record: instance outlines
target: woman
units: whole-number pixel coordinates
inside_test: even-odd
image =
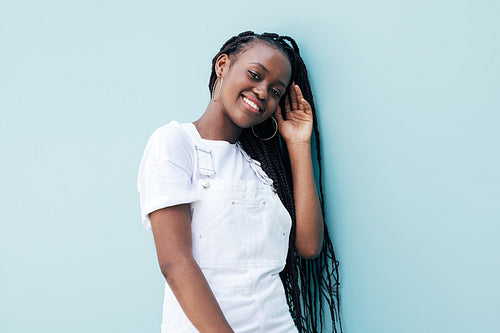
[[[316,190],[311,153],[311,134],[315,131],[317,155],[320,162],[320,145],[314,106],[306,69],[294,40],[289,37],[266,33],[260,35],[247,31],[229,39],[214,58],[209,86],[212,98],[201,118],[192,123],[180,124],[174,121],[156,130],[148,141],[139,171],[138,185],[144,227],[153,231],[160,268],[166,280],[162,332],[243,332],[322,332],[325,312],[332,317],[332,332],[340,329],[338,286],[338,266],[323,218],[323,203]]]

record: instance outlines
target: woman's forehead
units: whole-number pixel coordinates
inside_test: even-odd
[[[264,41],[257,41],[252,43],[239,53],[234,61],[238,62],[242,65],[253,64],[260,64],[269,69],[270,70],[275,69],[281,71],[291,72],[291,65],[289,60],[282,50]]]
[[[256,57],[267,58],[275,56],[284,58],[284,60],[288,61],[287,56],[277,47],[267,42],[259,40],[255,40],[246,45],[237,55],[237,57]]]

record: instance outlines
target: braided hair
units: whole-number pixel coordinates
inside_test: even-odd
[[[338,262],[335,257],[333,246],[325,222],[324,229],[324,239],[320,255],[313,259],[306,259],[299,256],[294,249],[296,221],[291,168],[288,152],[284,140],[279,134],[268,140],[261,140],[254,135],[251,129],[244,129],[238,140],[246,152],[253,158],[261,162],[262,168],[272,180],[279,197],[290,214],[292,219],[292,228],[290,236],[288,253],[285,268],[280,274],[284,287],[291,315],[299,332],[304,333],[315,333],[322,332],[325,324],[325,313],[331,318],[332,332],[342,332],[340,310]],[[322,170],[319,133],[313,97],[305,65],[300,55],[298,46],[291,37],[270,33],[257,34],[251,31],[246,31],[227,40],[212,61],[212,68],[209,84],[209,89],[211,93],[217,77],[215,70],[216,62],[220,55],[225,54],[231,57],[237,57],[239,53],[256,41],[263,41],[278,49],[289,59],[292,69],[292,76],[286,92],[291,88],[291,82],[295,82],[301,89],[304,97],[311,106],[313,114],[313,127],[319,172],[319,184],[321,209],[324,217],[324,199],[322,181]],[[255,127],[256,131],[263,131],[272,133],[272,123],[267,121]],[[284,98],[280,102],[281,110],[284,110]],[[286,112],[282,115],[286,120]]]

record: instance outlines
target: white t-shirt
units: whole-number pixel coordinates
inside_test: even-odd
[[[151,230],[149,215],[153,211],[170,206],[197,201],[201,197],[196,188],[198,177],[196,170],[196,163],[194,142],[200,139],[212,152],[212,159],[214,170],[218,170],[214,178],[240,180],[259,180],[259,178],[246,159],[237,145],[226,141],[201,139],[196,127],[191,123],[180,124],[176,120],[171,122],[155,130],[148,141],[140,164],[138,176],[137,185],[140,196],[142,223],[146,229]]]
[[[226,318],[236,332],[278,332],[297,333],[289,310],[283,285],[278,274],[285,265],[291,221],[290,216],[272,188],[272,181],[260,167],[260,163],[250,158],[242,149],[240,145],[222,141],[202,139],[193,123],[180,124],[174,121],[155,130],[148,142],[140,165],[137,185],[140,194],[142,221],[145,228],[151,229],[149,214],[158,209],[184,203],[191,203],[193,239],[193,256],[200,266]],[[198,332],[182,310],[170,287],[166,283],[163,310],[162,332]],[[206,177],[209,170],[209,187],[203,187],[205,179],[199,183],[200,177]]]

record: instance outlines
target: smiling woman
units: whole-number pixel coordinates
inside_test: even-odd
[[[324,220],[320,165],[320,196],[314,178],[311,145],[312,132],[315,132],[318,161],[321,155],[314,105],[306,70],[295,41],[289,37],[266,33],[244,32],[228,40],[214,58],[209,86],[212,98],[202,116],[192,123],[171,122],[157,129],[148,141],[140,166],[138,179],[143,225],[153,231],[160,268],[166,280],[162,332],[315,332],[323,332],[325,312],[331,316],[332,327],[327,331],[340,332],[338,266]]]
[[[232,61],[228,55],[224,53],[217,58],[215,70],[220,81],[220,88],[224,82],[228,88],[223,89],[218,103],[212,103],[211,106],[219,108],[222,114],[229,113],[226,118],[239,128],[248,128],[262,122],[274,113],[279,103],[281,95],[285,93],[287,86],[284,82],[290,82],[291,72],[291,64],[283,53],[271,47],[265,42],[259,42],[239,53],[237,60],[234,55]],[[243,106],[243,110],[248,112],[240,112]],[[236,136],[232,140],[236,140]]]

